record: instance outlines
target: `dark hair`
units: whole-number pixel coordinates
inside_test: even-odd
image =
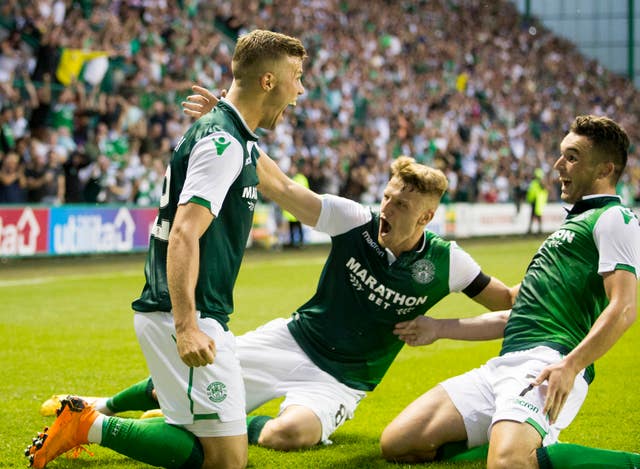
[[[626,165],[628,156],[628,150],[630,142],[625,130],[610,118],[591,115],[582,115],[575,118],[571,126],[570,131],[578,135],[585,136],[589,139],[603,161],[611,161],[614,165],[614,182],[618,181]]]

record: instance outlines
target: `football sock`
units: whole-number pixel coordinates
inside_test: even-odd
[[[107,400],[106,405],[113,413],[117,413],[126,411],[137,410],[144,411],[158,408],[159,404],[153,396],[152,392],[154,388],[151,376],[119,392]]]
[[[260,415],[255,416],[251,416],[247,417],[247,428],[248,440],[249,444],[257,444],[259,439],[260,434],[266,422],[273,418],[269,416]]]
[[[164,418],[153,418],[142,420],[105,416],[102,429],[102,437],[101,446],[109,448],[119,453],[150,465],[174,469],[201,468],[204,458],[202,447],[197,437],[188,431],[179,427],[165,423]]]
[[[94,421],[89,429],[87,439],[89,443],[94,443],[99,444],[102,440],[102,433],[104,421],[107,416],[100,414]]]
[[[555,468],[578,469],[620,468],[628,469],[640,467],[640,454],[587,447],[573,444],[565,444],[559,443],[537,449],[537,458],[540,469],[551,469]]]
[[[98,398],[93,404],[94,408],[99,412],[105,415],[110,416],[114,414],[112,410],[107,405],[109,398]]]
[[[445,461],[467,461],[486,460],[488,453],[488,444],[471,448],[467,448],[467,441],[460,441],[458,442],[453,442],[442,445],[437,451],[436,460]]]

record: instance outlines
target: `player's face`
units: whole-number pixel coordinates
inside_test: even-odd
[[[561,199],[572,204],[580,200],[583,196],[600,193],[600,186],[602,182],[598,175],[602,168],[598,161],[592,144],[588,137],[570,132],[562,141],[560,147],[561,154],[553,168],[558,171],[561,184]]]
[[[286,109],[289,105],[295,106],[298,96],[302,95],[305,91],[301,80],[303,70],[302,65],[302,59],[297,57],[288,56],[277,63],[273,71],[274,79],[274,88],[270,91],[265,103],[265,114],[259,126],[262,128],[272,130],[283,120],[283,116]]]
[[[406,251],[413,249],[422,236],[424,224],[421,220],[425,215],[425,196],[406,187],[401,179],[393,177],[385,188],[380,209],[380,225],[378,235],[378,241],[380,245],[389,249],[397,256]]]

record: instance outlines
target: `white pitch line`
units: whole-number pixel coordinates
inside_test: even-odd
[[[13,287],[37,285],[56,282],[87,279],[102,279],[122,277],[143,277],[143,268],[137,270],[131,270],[109,273],[99,273],[79,275],[76,274],[68,275],[63,274],[55,276],[36,277],[8,280],[0,280],[0,288],[6,288]],[[315,257],[311,258],[297,259],[269,260],[253,261],[243,264],[242,269],[250,269],[261,268],[266,264],[287,267],[291,266],[310,265],[320,265],[324,263],[326,259],[325,257]]]
[[[0,288],[4,288],[16,286],[26,286],[57,282],[75,280],[90,279],[102,279],[122,277],[142,276],[142,270],[129,270],[127,271],[123,271],[111,273],[99,273],[80,275],[64,275],[26,278],[11,280],[0,280]]]

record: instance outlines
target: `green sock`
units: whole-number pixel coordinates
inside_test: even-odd
[[[463,441],[447,443],[438,448],[436,460],[445,461],[467,461],[486,460],[488,453],[488,444],[471,448],[467,448],[467,440]]]
[[[257,444],[261,432],[266,422],[273,418],[269,416],[259,415],[247,417],[247,426],[248,440],[249,444]]]
[[[181,469],[200,468],[204,460],[203,450],[197,437],[186,430],[176,426],[165,423],[162,417],[141,420],[116,417],[106,417],[102,426],[102,440],[100,445],[111,449],[119,453],[150,465],[174,469]]]
[[[634,453],[594,448],[571,444],[565,444],[559,443],[537,449],[537,457],[540,469],[587,469],[612,468],[631,469],[636,467],[640,467],[640,454]]]
[[[159,408],[159,403],[153,397],[152,392],[154,388],[151,376],[119,392],[107,400],[106,405],[113,413],[117,413],[126,411],[137,410],[144,411]]]

